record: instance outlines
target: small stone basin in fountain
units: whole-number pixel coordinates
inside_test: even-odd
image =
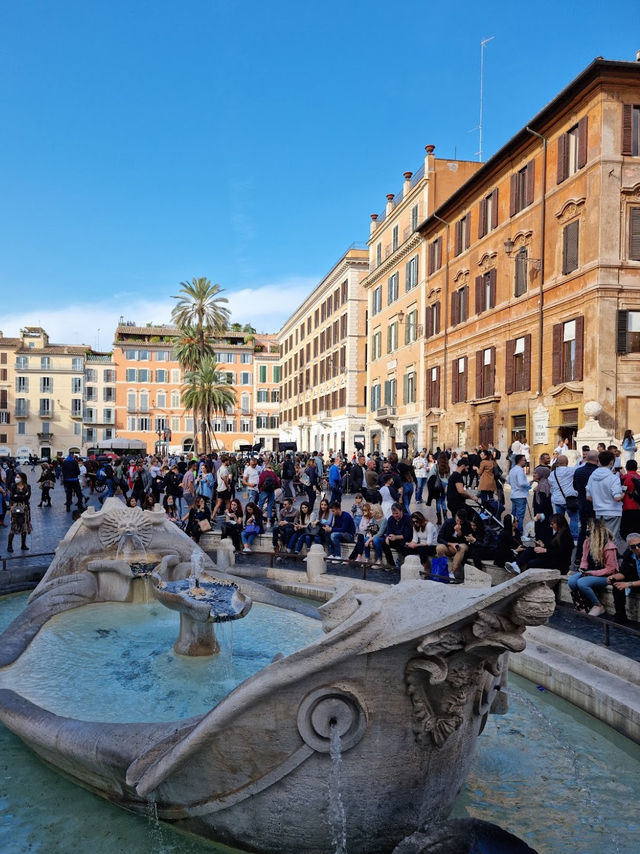
[[[173,581],[163,581],[156,573],[152,577],[154,586],[152,590],[156,600],[165,606],[180,613],[180,629],[179,636],[174,645],[174,650],[177,654],[194,656],[211,655],[216,654],[221,650],[213,628],[214,623],[234,620],[244,617],[250,610],[253,601],[241,593],[237,584],[197,573],[198,577],[194,577]]]

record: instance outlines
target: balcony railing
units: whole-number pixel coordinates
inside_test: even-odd
[[[53,418],[54,414],[53,406],[46,408],[39,408],[39,418]]]
[[[52,442],[54,438],[54,434],[46,432],[47,433],[40,432],[38,433],[37,434],[37,438],[42,442]]]
[[[376,419],[385,419],[396,416],[396,407],[387,405],[376,410]]]

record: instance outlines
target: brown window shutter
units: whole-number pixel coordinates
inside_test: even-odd
[[[497,275],[497,269],[493,268],[489,271],[490,283],[490,308],[494,308],[496,304]]]
[[[482,350],[476,352],[476,398],[481,398],[485,396],[485,392],[483,390],[483,358],[484,354]]]
[[[559,184],[567,178],[568,174],[568,137],[566,133],[563,133],[558,140],[557,165],[557,184]]]
[[[440,321],[441,305],[440,300],[434,304],[433,309],[435,312],[434,329],[434,333],[437,334],[440,332]]]
[[[492,219],[491,226],[494,230],[498,225],[498,189],[496,188],[492,194],[493,199],[492,210]]]
[[[579,220],[573,221],[563,228],[563,267],[562,272],[564,276],[578,268],[578,263]]]
[[[526,189],[525,193],[527,206],[533,203],[534,199],[535,183],[535,161],[531,160],[527,165],[526,172]]]
[[[475,280],[475,310],[476,314],[480,314],[483,310],[483,302],[482,298],[483,294],[483,276],[477,276]]]
[[[431,336],[432,322],[431,324],[432,318],[432,307],[427,305],[425,312],[425,337],[428,338]]]
[[[518,197],[518,174],[512,174],[510,181],[510,216],[514,216],[518,211],[517,207]]]
[[[432,391],[433,391],[431,379],[431,369],[427,367],[425,378],[425,403],[427,409],[433,407],[432,398]]]
[[[583,381],[583,364],[584,342],[584,316],[578,316],[575,321],[576,325],[575,330],[575,368],[574,377],[575,381]]]
[[[496,359],[496,348],[491,346],[491,368],[489,382],[489,387],[485,389],[485,396],[493,396],[495,393],[495,381]]]
[[[479,210],[478,233],[479,239],[485,236],[486,230],[487,208],[487,202],[485,198],[480,201]]]
[[[451,295],[451,325],[456,325],[459,323],[460,311],[460,295],[458,291],[454,291]]]
[[[577,168],[579,169],[584,167],[587,161],[588,128],[588,117],[584,116],[579,120],[578,125],[577,163]]]
[[[470,293],[470,289],[468,285],[463,288],[464,296],[464,304],[465,314],[463,320],[467,320],[469,316]]]
[[[437,238],[436,257],[436,268],[439,269],[442,265],[442,249],[443,243],[441,237]]]
[[[434,400],[432,405],[437,408],[441,407],[440,406],[440,367],[438,366],[436,370],[436,378],[434,394]]]
[[[632,146],[633,142],[632,121],[633,117],[633,105],[625,104],[622,109],[622,155],[631,155],[633,152]]]
[[[627,337],[628,315],[628,310],[618,310],[617,317],[617,354],[627,354]]]
[[[462,251],[462,223],[460,220],[455,223],[455,238],[454,253],[457,257]]]
[[[632,260],[640,260],[640,207],[633,207],[630,209],[629,230],[629,258]]]
[[[452,363],[452,403],[458,403],[458,382],[459,378],[458,367],[458,359],[453,359],[451,365]]]
[[[562,352],[563,342],[563,323],[553,324],[552,335],[552,384],[556,385],[562,382],[563,364]]]
[[[530,390],[531,386],[531,344],[532,338],[531,334],[528,334],[523,337],[525,337],[524,368],[524,390]]]
[[[514,379],[514,367],[515,345],[515,339],[511,339],[506,342],[505,382],[505,393],[509,394],[513,393]]]
[[[430,243],[428,250],[428,275],[430,275],[434,272],[435,268],[434,257],[435,259],[435,247],[434,243]]]
[[[459,380],[459,397],[462,402],[466,402],[468,398],[468,357],[464,356],[463,359],[463,370],[462,374],[459,374],[459,379],[461,376],[461,383]]]
[[[470,246],[471,222],[471,214],[470,212],[465,216],[466,223],[466,227],[464,230],[464,249],[468,250]]]

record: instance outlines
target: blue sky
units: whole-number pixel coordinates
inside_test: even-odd
[[[596,56],[632,60],[640,46],[640,6],[636,3],[595,3],[538,2],[533,8],[504,3],[445,3],[338,0],[259,3],[212,0],[127,0],[23,0],[0,7],[0,104],[2,169],[0,173],[0,329],[13,336],[24,323],[41,323],[56,340],[108,347],[119,314],[140,323],[167,321],[179,281],[204,274],[227,289],[235,320],[252,322],[259,330],[274,331],[353,241],[367,241],[369,214],[384,208],[385,194],[400,189],[403,171],[418,169],[427,143],[435,143],[437,156],[477,160],[480,39],[496,36],[485,51],[484,157],[491,155]]]

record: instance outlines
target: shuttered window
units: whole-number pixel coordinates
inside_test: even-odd
[[[440,367],[436,366],[428,369],[426,379],[426,388],[427,408],[440,408]]]
[[[441,268],[442,264],[442,237],[439,237],[429,244],[428,253],[428,275],[432,274]]]
[[[496,188],[487,196],[481,200],[479,208],[478,237],[480,239],[497,227],[498,221],[498,189]]]
[[[557,166],[557,183],[559,184],[584,166],[587,160],[587,144],[588,120],[585,115],[579,122],[558,138]]]
[[[534,192],[535,170],[534,162],[532,159],[527,165],[511,176],[510,189],[510,217],[518,213],[533,202],[534,198]]]
[[[469,290],[468,286],[465,286],[451,293],[451,325],[456,325],[468,319],[468,307],[469,301],[468,294]]]
[[[418,257],[417,255],[406,263],[406,292],[417,286],[418,282]]]
[[[563,230],[563,259],[562,274],[566,275],[578,268],[579,220],[574,220],[565,226]]]
[[[389,305],[398,299],[398,273],[395,273],[388,278],[388,299],[387,301]]]
[[[496,351],[495,346],[476,352],[476,397],[481,398],[493,396],[495,392],[495,355]]]
[[[452,361],[452,403],[466,402],[467,398],[467,357],[460,357]]]
[[[455,223],[455,236],[454,253],[456,256],[467,250],[470,245],[470,216],[468,213]]]
[[[441,304],[439,300],[437,302],[426,308],[426,319],[425,323],[426,335],[427,338],[437,335],[440,331],[440,322]]]
[[[585,317],[581,316],[565,322],[554,324],[552,332],[552,383],[556,385],[563,382],[578,381],[583,380],[584,321]]]
[[[403,377],[403,400],[404,404],[408,404],[415,403],[416,399],[416,376],[415,371],[411,370]]]
[[[617,314],[617,350],[618,354],[635,353],[640,352],[640,311],[624,310],[619,310]]]
[[[629,215],[629,260],[640,260],[640,207],[631,207]]]
[[[505,368],[505,393],[509,394],[520,391],[530,390],[531,380],[531,335],[529,334],[506,341]]]
[[[476,278],[475,285],[475,305],[476,315],[495,307],[496,301],[496,291],[497,271],[495,268]]]
[[[514,296],[518,297],[527,292],[527,287],[528,251],[523,247],[518,252],[515,259],[514,270]]]
[[[624,155],[637,156],[640,154],[640,105],[623,105],[622,112],[622,149],[621,153]]]

